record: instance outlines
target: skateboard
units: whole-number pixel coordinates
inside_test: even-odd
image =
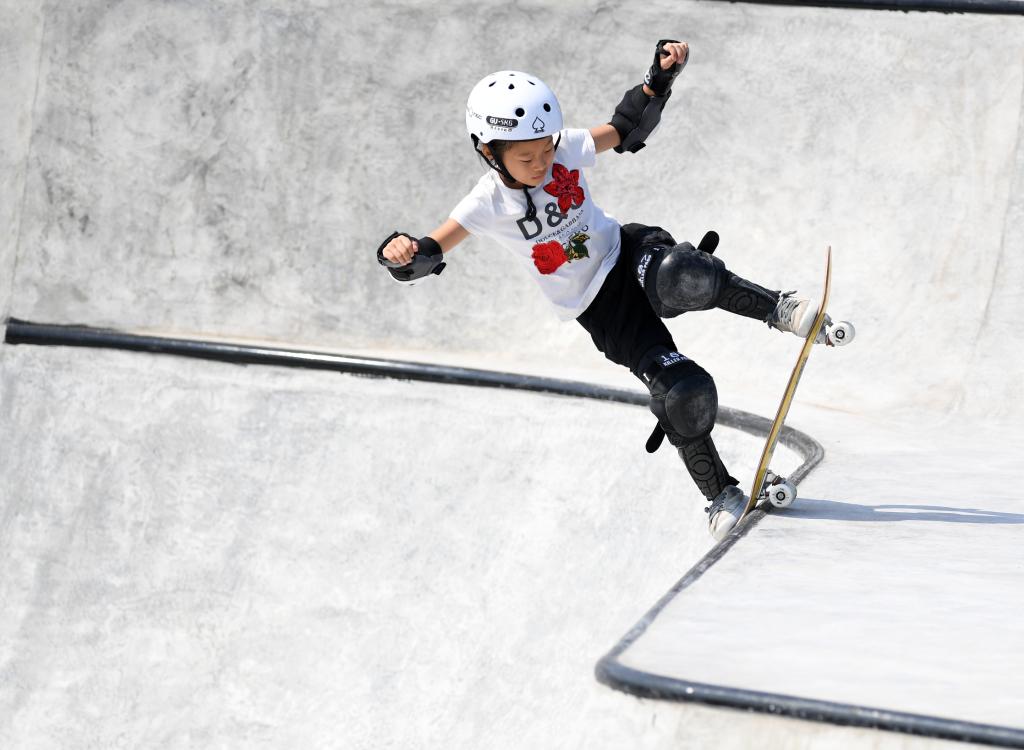
[[[826,254],[825,280],[816,318],[803,344],[790,376],[761,454],[747,503],[740,520],[745,516],[761,501],[766,499],[773,505],[780,508],[787,507],[796,499],[796,489],[792,484],[769,470],[770,463],[793,398],[811,351],[827,317],[827,307],[830,295],[832,258],[830,246]],[[826,332],[826,345],[841,346],[852,341],[854,333],[852,325],[846,322],[840,322],[830,327]]]

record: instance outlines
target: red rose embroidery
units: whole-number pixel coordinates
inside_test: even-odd
[[[549,242],[534,244],[532,256],[536,266],[541,274],[549,274],[553,273],[562,265],[567,262],[565,251],[563,246],[558,241],[549,241]]]
[[[572,207],[580,207],[586,199],[583,189],[579,187],[579,170],[568,171],[563,165],[555,163],[552,170],[553,181],[544,186],[544,191],[557,198],[559,210],[564,214]]]

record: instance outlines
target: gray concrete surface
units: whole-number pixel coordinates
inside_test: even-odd
[[[539,294],[500,251],[474,238],[455,251],[444,276],[410,290],[394,285],[372,261],[372,249],[395,227],[423,234],[441,221],[481,173],[461,126],[465,95],[478,78],[499,67],[532,70],[557,89],[570,126],[597,126],[641,75],[658,37],[689,40],[693,55],[650,147],[636,156],[603,155],[588,178],[598,203],[621,220],[660,224],[684,240],[718,229],[722,256],[736,271],[775,288],[814,290],[826,243],[835,249],[834,312],[859,324],[857,347],[814,355],[791,418],[839,457],[810,498],[883,503],[887,495],[865,472],[911,493],[919,474],[908,462],[952,432],[1007,453],[942,466],[967,486],[981,473],[990,487],[1018,455],[1024,264],[1024,18],[872,12],[659,0],[608,4],[398,2],[372,6],[311,1],[58,3],[0,1],[0,81],[7,110],[0,129],[0,313],[44,322],[93,324],[389,353],[635,385],[596,354],[582,329],[555,321]],[[4,602],[2,734],[27,747],[127,744],[234,746],[349,741],[349,746],[477,746],[482,736],[502,748],[525,739],[560,747],[745,745],[768,736],[780,747],[921,746],[918,741],[688,707],[649,705],[593,685],[591,663],[707,548],[698,505],[672,456],[637,457],[648,421],[600,425],[619,442],[577,449],[593,410],[563,404],[526,420],[530,402],[498,405],[439,394],[392,417],[403,438],[441,423],[453,437],[414,459],[450,468],[418,487],[442,512],[399,531],[406,507],[333,516],[332,492],[380,465],[373,399],[405,404],[403,390],[369,382],[274,374],[114,355],[36,352],[0,345],[0,457]],[[714,373],[724,403],[770,414],[795,343],[745,320],[712,313],[672,321],[680,347]],[[464,495],[515,491],[504,508],[529,500],[546,520],[527,535],[516,512],[490,524],[447,501],[457,477]],[[507,440],[544,468],[524,477],[484,451],[485,425],[494,414],[512,421]],[[622,565],[622,577],[581,583],[563,607],[556,549],[582,571]],[[856,523],[815,524],[813,537],[836,548],[860,543]],[[566,509],[602,470],[616,473],[581,520]],[[332,416],[364,439],[330,456],[323,417]],[[655,483],[649,507],[619,511],[639,480]],[[330,628],[341,620],[382,635],[351,645]],[[329,539],[331,529],[369,556],[343,577],[348,553]],[[374,554],[386,562],[389,589],[365,590]],[[439,565],[444,581],[423,595],[408,583]],[[459,649],[440,652],[443,633],[435,618],[454,625]],[[741,468],[751,447],[730,438],[727,449]],[[915,423],[913,456],[898,445],[906,425]],[[347,668],[357,676],[339,686],[325,666]],[[957,551],[983,567],[986,551],[966,545]],[[540,644],[512,668],[514,645]],[[572,450],[572,472],[549,452]],[[789,541],[807,539],[794,516]]]
[[[31,126],[38,76],[43,22],[41,3],[22,3],[15,0],[3,0],[0,4],[0,89],[3,93],[5,113],[0,122],[0,312],[5,318],[11,307],[11,293],[15,270],[16,253],[21,227],[21,210],[25,193],[25,178],[30,159]]]
[[[0,469],[5,477],[0,561],[0,745],[22,749],[106,747],[567,748],[747,747],[754,736],[782,748],[845,747],[853,740],[888,749],[931,747],[920,740],[636,699],[608,690],[591,677],[595,660],[708,544],[700,503],[679,490],[677,461],[666,453],[653,460],[618,439],[648,422],[636,407],[270,368],[253,368],[135,354],[7,346],[0,370],[2,424],[19,439],[0,443]],[[758,448],[753,438],[725,433],[723,456],[734,463]]]
[[[1015,425],[964,425],[921,418],[884,425],[863,416],[804,409],[803,420],[817,435],[834,429],[846,439],[832,441],[824,464],[800,485],[801,498],[786,512],[772,514],[696,583],[675,599],[619,661],[633,668],[690,681],[993,725],[1024,729],[1024,642],[1019,625],[1023,616],[1024,502],[1012,477],[1020,463],[1024,440]]]
[[[129,747],[585,747],[671,738],[679,719],[647,726],[663,709],[612,693],[592,679],[592,664],[635,614],[665,590],[696,551],[708,546],[700,502],[680,490],[674,457],[650,461],[636,441],[630,451],[613,436],[645,430],[648,420],[637,407],[271,368],[252,368],[132,354],[19,346],[6,348],[0,375],[4,432],[19,437],[0,444],[4,492],[0,556],[0,744],[8,748]],[[756,448],[753,437],[736,436],[725,457]]]

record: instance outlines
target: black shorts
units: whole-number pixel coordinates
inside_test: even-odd
[[[655,244],[676,245],[675,241],[670,234],[661,228],[637,224],[628,224],[621,227],[621,252],[616,264],[606,278],[597,296],[577,320],[590,334],[596,347],[611,361],[629,368],[638,378],[641,359],[654,347],[662,346],[671,351],[677,351],[671,335],[663,322],[654,311],[634,272],[636,258],[644,246]]]

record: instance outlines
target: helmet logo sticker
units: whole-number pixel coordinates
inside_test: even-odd
[[[537,117],[532,124],[535,133],[540,133],[545,132],[546,125],[545,125],[544,121]]]
[[[520,122],[514,118],[504,118],[489,116],[486,119],[487,123],[495,127],[513,129],[517,127]]]

